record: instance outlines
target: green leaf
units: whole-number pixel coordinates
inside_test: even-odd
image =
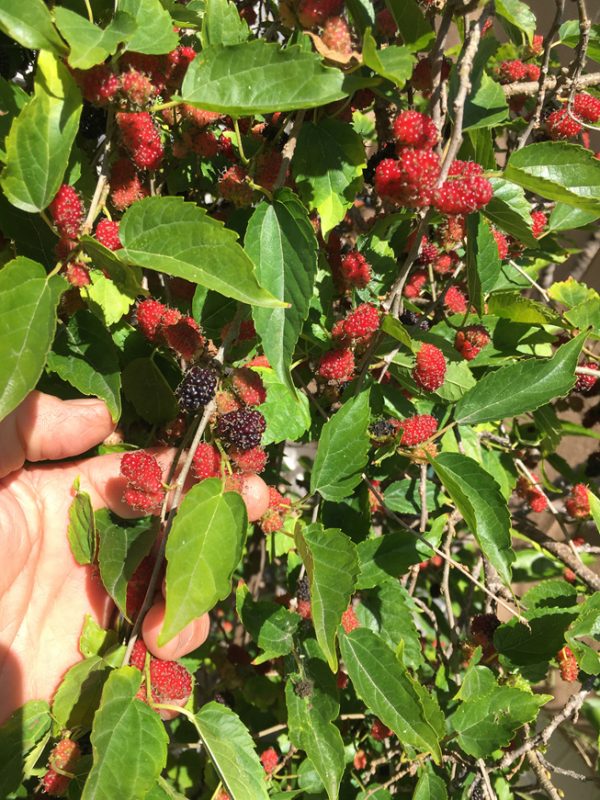
[[[141,291],[142,273],[141,269],[128,264],[124,265],[115,251],[111,251],[91,236],[85,235],[79,238],[85,250],[91,258],[94,266],[106,273],[111,280],[128,301],[126,311]],[[119,317],[114,321],[119,321]]]
[[[35,212],[45,209],[55,196],[62,182],[68,163],[72,145],[78,129],[82,105],[80,93],[66,66],[57,58],[47,51],[41,51],[38,58],[33,97],[14,121],[6,140],[7,162],[0,179],[4,193],[11,203],[24,211]]]
[[[415,624],[413,613],[418,610],[406,589],[396,580],[386,579],[370,593],[363,594],[356,610],[359,620],[372,630],[379,634],[389,647],[395,650],[401,645],[403,661],[409,667],[417,669],[423,662],[421,635]]]
[[[207,479],[192,488],[181,503],[166,545],[167,570],[166,574],[167,588],[165,622],[159,637],[159,644],[167,643],[192,620],[210,610],[220,600],[225,599],[231,591],[231,577],[241,557],[246,536],[247,516],[244,502],[238,493],[225,491],[223,481],[216,479]]]
[[[255,264],[259,283],[276,298],[288,304],[289,308],[253,308],[253,319],[265,353],[279,380],[295,392],[290,370],[297,342],[308,314],[317,266],[317,241],[306,211],[296,196],[289,189],[277,193],[272,204],[264,202],[257,207],[249,221],[245,236],[245,250]]]
[[[510,517],[506,503],[499,486],[489,473],[472,459],[459,453],[446,452],[441,454],[432,460],[432,465],[443,486],[451,496],[469,528],[475,536],[485,557],[491,562],[506,585],[510,585],[511,572],[509,567],[514,560],[514,554],[511,547],[510,528]]]
[[[65,54],[66,48],[54,27],[49,9],[42,0],[28,0],[24,2],[20,0],[2,0],[0,7],[0,30],[26,48],[34,50],[48,50],[60,55]]]
[[[331,117],[325,117],[317,123],[306,122],[301,129],[292,161],[292,170],[300,196],[307,207],[318,211],[324,236],[343,219],[347,210],[353,203],[356,195],[362,185],[362,172],[367,163],[363,141],[350,124]]]
[[[560,325],[560,317],[554,310],[543,304],[525,297],[517,292],[499,292],[493,294],[489,299],[487,309],[488,314],[511,320],[515,322],[533,325],[545,325],[549,324]]]
[[[493,187],[494,194],[491,200],[483,210],[483,214],[495,225],[529,247],[537,247],[537,241],[533,236],[531,229],[531,207],[526,197],[522,187],[501,178],[488,178]]]
[[[147,421],[157,425],[173,420],[177,415],[179,411],[178,403],[172,390],[162,373],[152,358],[138,358],[131,361],[125,368],[122,375],[124,395],[140,416]]]
[[[3,356],[0,362],[0,419],[6,417],[26,396],[35,386],[43,370],[56,327],[56,311],[60,295],[66,287],[65,281],[57,276],[48,279],[42,265],[23,257],[17,257],[0,270],[0,339],[3,343]]]
[[[509,744],[519,728],[526,723],[531,722],[536,718],[540,707],[551,699],[551,695],[541,695],[506,686],[498,686],[490,670],[482,666],[475,666],[467,674],[465,683],[472,679],[472,675],[484,671],[490,675],[488,690],[484,693],[479,690],[461,704],[449,719],[449,723],[457,734],[460,747],[468,754],[476,758],[482,758],[489,755],[496,750]],[[476,685],[479,686],[479,677],[475,677]],[[465,690],[464,684],[460,692]]]
[[[596,593],[589,597],[577,608],[578,616],[565,633],[565,640],[572,650],[581,669],[588,674],[596,675],[600,674],[600,657],[594,645],[600,638],[600,595]],[[593,502],[597,506],[598,500],[590,491],[590,506]]]
[[[319,492],[324,499],[333,501],[343,499],[360,483],[363,470],[367,463],[370,444],[368,433],[368,426],[370,417],[369,404],[369,391],[364,391],[346,402],[323,426],[311,475],[311,494]]]
[[[435,37],[435,33],[423,14],[423,10],[416,0],[386,0],[386,5],[391,12],[403,40],[414,51],[426,49],[427,44]]]
[[[75,496],[69,508],[69,522],[67,533],[71,550],[77,563],[83,565],[92,563],[96,553],[96,534],[94,514],[89,494],[79,490],[79,478],[74,482]]]
[[[548,222],[548,227],[550,231],[554,231],[571,230],[588,225],[600,217],[600,207],[597,211],[582,210],[572,206],[561,203],[557,203],[552,210]]]
[[[585,301],[575,306],[564,313],[564,317],[572,324],[572,326],[581,330],[591,329],[595,335],[600,335],[600,295],[596,294],[591,296]]]
[[[286,385],[280,382],[272,369],[260,367],[255,369],[261,376],[267,392],[267,399],[259,408],[265,419],[267,427],[261,441],[264,446],[288,440],[297,441],[309,429],[311,422],[309,402],[306,394],[293,390]]]
[[[56,263],[56,256],[54,250],[56,243],[56,236],[38,214],[29,213],[17,208],[9,202],[0,189],[0,219],[2,219],[2,230],[5,237],[13,240],[17,256],[24,256],[40,263],[46,267],[53,267]]]
[[[357,588],[371,588],[390,577],[396,578],[406,573],[410,566],[431,557],[433,551],[425,545],[420,543],[409,532],[390,533],[361,542],[357,547],[360,566],[360,572],[357,582]]]
[[[435,773],[430,765],[426,764],[422,769],[411,800],[447,800],[448,795],[447,792],[446,783]]]
[[[234,45],[246,41],[249,37],[249,30],[247,22],[241,19],[235,4],[226,0],[206,0],[206,9],[203,19],[201,38],[203,49],[215,45]]]
[[[497,14],[506,19],[509,23],[525,33],[528,41],[531,45],[537,24],[536,17],[528,4],[519,0],[497,0],[495,9]]]
[[[118,640],[118,636],[117,632],[111,629],[107,630],[103,629],[88,613],[85,618],[81,635],[79,639],[79,648],[82,655],[86,658],[95,655],[103,655],[117,644]]]
[[[191,64],[184,79],[181,92],[184,102],[207,109],[238,117],[318,107],[341,99],[354,90],[350,79],[346,78],[340,70],[323,67],[318,56],[295,45],[283,49],[276,43],[267,43],[263,38],[226,47],[208,47]]]
[[[397,340],[407,347],[412,349],[412,340],[409,333],[402,323],[390,314],[386,314],[383,318],[381,326],[382,331],[383,331]]]
[[[596,296],[596,292],[585,284],[577,281],[570,277],[567,280],[554,283],[549,289],[549,294],[552,299],[557,301],[569,308],[576,306],[586,301],[592,297]]]
[[[195,716],[195,724],[208,754],[218,772],[222,782],[230,795],[238,800],[267,800],[268,796],[263,768],[255,751],[253,741],[247,729],[240,719],[231,709],[217,702],[209,702]]]
[[[142,673],[132,666],[112,671],[104,686],[100,706],[95,715],[91,738],[93,754],[93,766],[88,776],[81,796],[82,800],[113,800],[118,797],[122,800],[136,800],[144,797],[153,786],[166,763],[168,736],[159,715],[145,703],[135,697],[142,680]]]
[[[61,327],[54,343],[53,349],[48,355],[48,368],[85,395],[98,397],[105,401],[114,421],[119,419],[121,412],[121,401],[120,397],[121,381],[118,354],[109,331],[104,326],[90,311],[80,310],[69,319],[68,325]]]
[[[368,28],[363,37],[363,62],[377,74],[395,84],[398,88],[402,88],[412,74],[415,59],[408,47],[393,44],[381,49],[377,49],[377,44]]]
[[[253,664],[260,664],[273,658],[289,654],[293,648],[293,638],[301,619],[298,614],[288,611],[279,604],[267,601],[254,601],[246,585],[240,583],[236,592],[236,611],[242,623],[257,644],[264,652],[253,660]]]
[[[448,362],[443,385],[436,390],[436,395],[449,402],[456,402],[475,386],[476,381],[466,360],[458,362]]]
[[[395,733],[403,744],[413,746],[419,753],[430,753],[435,763],[441,763],[441,754],[438,734],[428,718],[420,696],[406,670],[394,653],[381,638],[368,629],[360,628],[340,637],[341,654],[346,668],[357,694],[374,714]]]
[[[121,220],[119,234],[124,248],[118,251],[121,260],[197,283],[245,303],[268,307],[280,307],[281,303],[259,286],[252,263],[236,240],[236,234],[209,216],[194,203],[186,203],[181,197],[153,197],[141,200],[132,205]]]
[[[68,62],[72,68],[86,70],[105,61],[109,55],[113,55],[116,51],[119,44],[128,40],[137,27],[134,19],[128,14],[119,11],[104,30],[92,23],[86,18],[66,8],[57,7],[54,12],[57,26],[70,47]]]
[[[4,78],[0,76],[0,103],[3,113],[0,117],[0,147],[4,148],[4,141],[9,132],[13,120],[19,113],[30,99],[30,97],[21,87],[14,83],[8,81]],[[5,162],[5,153],[2,159]],[[3,227],[3,231],[6,236],[6,231]]]
[[[108,663],[101,656],[94,655],[76,664],[68,670],[53,698],[52,714],[61,729],[81,728],[86,729],[91,728],[95,712],[100,704],[102,691],[110,670]]]
[[[358,562],[355,545],[341,530],[332,528],[325,530],[321,524],[312,524],[296,534],[296,543],[303,560],[310,583],[311,613],[317,641],[333,672],[337,672],[338,662],[336,644],[337,635],[342,616],[348,607],[351,596],[354,590],[358,569]]]
[[[419,482],[417,477],[401,479],[390,484],[384,491],[384,498],[386,507],[400,514],[419,515],[421,510],[421,500],[419,492]],[[426,485],[427,506],[430,511],[439,510],[441,490],[435,483],[428,481]]]
[[[592,492],[588,490],[588,495],[590,506],[590,511],[595,524],[600,533],[600,499]]]
[[[375,13],[371,0],[347,0],[346,5],[347,10],[355,27],[359,32],[362,35],[367,27],[373,27],[375,23]]]
[[[583,210],[600,211],[600,162],[591,151],[573,143],[547,141],[533,144],[512,153],[507,163],[504,175],[506,179],[540,195],[545,198],[558,201]]]
[[[159,0],[119,0],[119,10],[128,14],[136,21],[136,30],[134,34],[128,41],[128,50],[148,54],[161,54],[170,52],[178,46],[178,34],[174,31],[172,19]]]
[[[477,72],[470,92],[465,103],[464,116],[464,131],[470,131],[492,127],[507,120],[509,110],[504,92],[498,82],[481,69]]]
[[[306,673],[312,687],[310,695],[302,698],[292,680],[287,681],[285,690],[290,741],[298,748],[306,753],[325,789],[329,800],[338,800],[339,789],[345,766],[344,744],[339,730],[333,723],[339,712],[339,704],[331,693],[331,687],[321,680],[321,665],[327,668],[322,661],[312,656],[309,639],[307,643],[308,655]]]
[[[13,713],[0,728],[0,797],[7,797],[19,787],[23,778],[25,756],[43,737],[49,731],[51,723],[50,710],[47,702],[40,700],[31,700]]]
[[[156,529],[151,518],[135,520],[123,520],[105,508],[95,512],[95,519],[99,542],[98,559],[100,574],[103,584],[123,615],[128,618],[126,604],[127,584],[143,559],[149,552],[156,537]]]
[[[577,19],[566,20],[560,27],[559,32],[560,42],[566,46],[572,48],[576,48],[579,44],[581,37],[580,25]],[[595,61],[600,61],[600,25],[591,25],[589,33],[589,37],[587,49],[587,56]]]
[[[529,359],[503,367],[493,372],[487,373],[458,403],[456,409],[456,419],[458,423],[472,425],[483,422],[499,420],[534,410],[555,398],[566,395],[575,384],[575,370],[580,352],[587,334],[581,334],[569,342],[561,346],[551,358],[543,360],[539,359]]]
[[[536,682],[544,678],[548,667],[548,663],[564,645],[565,633],[570,624],[577,616],[576,608],[543,607],[528,612],[528,624],[526,625],[514,618],[497,629],[494,635],[494,644],[503,661],[511,670],[518,671],[526,678]]]
[[[484,296],[494,288],[500,273],[501,265],[497,244],[492,233],[491,227],[481,214],[470,214],[467,218],[467,274],[469,297],[480,316],[483,314]]]

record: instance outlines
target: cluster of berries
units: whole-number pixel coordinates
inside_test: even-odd
[[[397,116],[393,126],[397,158],[385,158],[377,166],[375,172],[375,188],[379,195],[399,205],[412,208],[433,207],[442,213],[450,215],[468,214],[485,206],[491,199],[493,192],[491,184],[483,175],[483,168],[478,163],[456,160],[451,164],[447,179],[438,186],[441,173],[440,157],[433,149],[438,139],[437,127],[429,117],[417,111],[403,111]]]
[[[571,109],[566,105],[550,113],[546,120],[546,129],[551,139],[556,140],[575,138],[583,129],[582,123],[597,123],[600,119],[600,99],[587,93],[579,93],[575,95]]]
[[[505,84],[516,82],[531,81],[536,81],[540,78],[541,70],[538,65],[531,63],[525,63],[518,59],[502,61],[498,69],[498,74],[500,83]]]
[[[144,680],[136,696],[140,700],[151,705],[156,704],[165,704],[183,707],[187,702],[192,692],[193,684],[191,675],[185,667],[177,662],[158,659],[151,655],[149,657],[149,667],[150,689],[146,686],[146,660],[149,653],[142,639],[137,639],[131,653],[130,664],[144,674]],[[169,719],[174,715],[171,710],[156,709],[162,719]]]
[[[156,511],[163,502],[165,492],[162,475],[163,471],[155,456],[143,450],[127,453],[121,457],[120,472],[127,480],[127,485],[123,494],[123,502],[134,509],[148,513]]]
[[[565,502],[565,509],[570,516],[577,519],[582,519],[590,516],[590,508],[589,491],[586,485],[580,483],[573,486],[571,490],[570,495]]]
[[[200,355],[204,348],[206,341],[199,326],[192,317],[183,315],[177,309],[171,308],[156,300],[150,298],[140,302],[137,307],[136,316],[138,328],[145,337],[154,344],[164,344],[171,348],[186,360],[190,360]]]
[[[469,361],[474,359],[484,347],[490,343],[490,337],[486,328],[482,325],[472,325],[460,330],[456,333],[454,345],[463,358]]]
[[[529,506],[533,512],[540,513],[547,508],[548,502],[546,495],[539,489],[539,477],[532,473],[535,483],[533,483],[525,476],[520,476],[517,481],[516,488],[517,495],[527,501]]]
[[[318,376],[324,380],[342,383],[352,379],[355,371],[355,356],[352,348],[363,350],[369,343],[380,325],[380,311],[371,303],[363,303],[347,314],[345,318],[336,322],[332,330],[332,337],[337,347],[327,352],[321,357],[316,371]],[[348,254],[356,261],[362,257],[358,254]]]
[[[62,797],[66,795],[70,783],[74,776],[74,772],[81,755],[80,746],[72,739],[63,737],[54,747],[49,756],[49,766],[42,779],[42,788],[45,793],[54,797]]]

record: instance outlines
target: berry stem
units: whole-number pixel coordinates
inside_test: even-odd
[[[243,146],[242,136],[239,127],[239,122],[237,118],[233,119],[234,130],[236,135],[236,139],[240,157],[240,159],[244,165],[248,165],[249,161],[245,154]]]
[[[168,109],[173,108],[182,104],[183,100],[181,98],[177,99],[173,99],[165,103],[159,103],[152,106],[148,109],[150,113],[153,113]]]
[[[90,23],[94,24],[93,10],[92,9],[91,5],[90,0],[84,0],[88,17]]]

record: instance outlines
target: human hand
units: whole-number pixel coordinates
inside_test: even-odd
[[[0,552],[4,558],[0,579],[0,724],[16,709],[31,699],[51,699],[67,669],[82,658],[77,645],[86,613],[103,626],[107,625],[113,606],[92,566],[79,566],[71,553],[67,537],[68,511],[73,498],[72,486],[76,476],[80,477],[82,491],[88,492],[94,509],[105,507],[127,519],[138,515],[120,501],[126,483],[119,471],[121,454],[112,454],[63,463],[36,465],[30,462],[54,461],[79,455],[104,440],[113,430],[113,423],[104,402],[93,399],[63,400],[33,391],[19,407],[0,423]],[[151,609],[152,624],[144,626],[144,638],[149,650],[160,658],[175,659],[192,651],[206,639],[209,628],[208,615],[196,620],[164,647],[158,649],[156,639],[162,623],[161,603]]]

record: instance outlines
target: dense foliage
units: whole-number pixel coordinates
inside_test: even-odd
[[[582,707],[599,726],[592,693],[600,667],[600,579],[595,571],[594,525],[600,524],[597,451],[583,464],[568,463],[557,451],[566,437],[599,437],[594,427],[600,295],[581,281],[595,251],[584,243],[600,214],[600,162],[592,150],[600,109],[600,77],[588,65],[600,56],[600,29],[589,22],[585,2],[559,2],[549,31],[539,31],[531,8],[519,0],[348,0],[240,0],[0,0],[1,55],[0,102],[0,259],[0,419],[11,413],[33,388],[64,398],[95,395],[105,401],[118,428],[96,452],[122,452],[122,498],[141,518],[121,519],[104,509],[93,513],[84,485],[75,487],[67,535],[77,563],[96,571],[118,609],[112,631],[82,619],[81,660],[66,675],[52,702],[32,700],[0,729],[1,797],[31,797],[37,791],[73,798],[252,800],[263,798],[518,798],[537,788],[557,798],[545,749],[554,728],[538,720],[561,673],[573,696],[555,722],[570,725]],[[163,643],[208,610],[212,626],[207,643],[177,664],[150,656],[139,637],[143,615],[162,587],[166,601]],[[574,277],[555,280],[555,270],[573,254]],[[592,736],[584,744],[590,764],[597,758]]]

